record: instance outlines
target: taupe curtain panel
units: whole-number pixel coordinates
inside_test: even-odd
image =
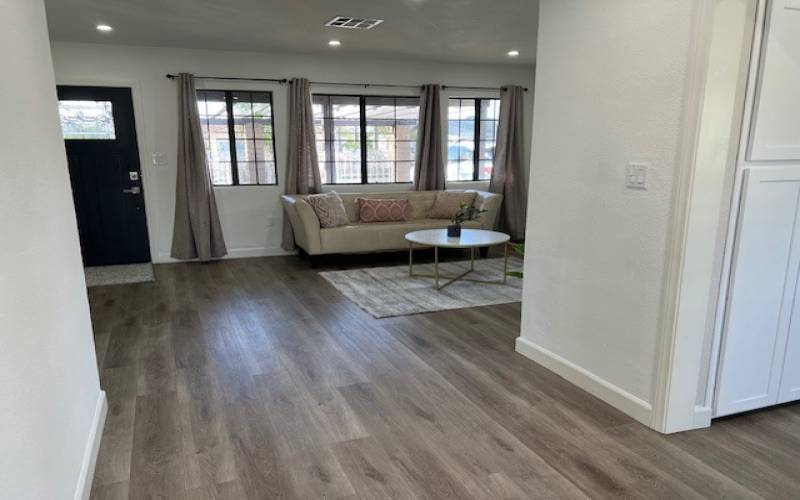
[[[488,191],[504,195],[500,216],[500,228],[509,234],[515,240],[523,240],[525,235],[525,224],[527,200],[523,171],[524,144],[523,129],[523,101],[524,91],[522,87],[516,86],[505,87],[501,100],[495,161]]]
[[[175,212],[171,256],[178,259],[199,259],[202,263],[223,256],[227,253],[217,208],[211,178],[207,164],[197,105],[194,80],[192,74],[180,73],[178,81],[179,114],[178,119],[178,150]]]
[[[441,86],[437,84],[428,84],[423,86],[421,98],[418,130],[417,147],[414,178],[414,190],[444,190],[445,186],[444,141],[442,132],[441,91]]]
[[[312,194],[321,192],[321,179],[318,164],[315,137],[312,105],[309,80],[301,78],[293,78],[289,84],[289,151],[285,190],[285,194]],[[282,249],[291,250],[295,248],[293,232],[288,216],[284,213]]]

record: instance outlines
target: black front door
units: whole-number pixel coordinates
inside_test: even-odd
[[[145,210],[131,92],[130,88],[108,87],[58,86],[59,110],[64,134],[84,265],[91,266],[150,262],[150,255]]]

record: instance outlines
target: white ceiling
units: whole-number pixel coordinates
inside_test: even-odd
[[[233,50],[297,52],[408,58],[458,62],[503,63],[533,63],[535,58],[538,9],[538,0],[46,0],[50,34],[53,40],[60,41]],[[324,23],[336,15],[385,19],[384,23],[370,30],[350,30],[325,27]],[[95,26],[102,23],[113,25],[114,31],[106,34],[96,31]],[[342,46],[336,49],[328,47],[327,42],[332,39],[341,40]],[[505,54],[512,49],[520,50],[520,57],[512,59]]]

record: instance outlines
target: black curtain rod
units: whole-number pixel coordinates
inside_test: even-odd
[[[420,85],[379,84],[365,83],[326,82],[316,82],[312,81],[310,84],[328,86],[353,86],[367,88],[372,87],[389,88],[421,89]],[[196,76],[193,77],[196,79],[221,80],[236,81],[252,81],[269,82],[283,84],[288,84],[291,80],[287,79],[260,78],[238,77],[197,76]],[[442,89],[474,90],[479,91],[502,91],[506,89],[495,87],[465,86],[458,86],[442,85]],[[174,79],[179,76],[171,73],[165,76],[170,79]],[[522,89],[527,92],[528,88]]]
[[[257,78],[235,77],[227,77],[205,76],[194,76],[195,79],[205,79],[222,80],[245,81],[256,81],[271,82],[276,83],[285,84],[290,81],[286,79]],[[168,74],[165,76],[169,79],[176,79],[180,75],[172,74]]]

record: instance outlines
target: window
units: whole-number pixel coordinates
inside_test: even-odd
[[[383,183],[408,183],[413,181],[419,109],[419,97],[398,97],[314,95],[312,99],[318,155],[322,180],[326,184]]]
[[[448,156],[447,181],[467,181],[490,180],[495,156],[497,127],[499,116],[499,99],[493,98],[464,99],[460,98],[450,98],[448,112]]]
[[[116,140],[112,103],[108,101],[88,101],[64,100],[59,102],[59,113],[63,136],[67,140]]]
[[[207,159],[212,179],[213,185],[277,185],[271,99],[271,92],[199,90],[197,96],[200,119]]]

